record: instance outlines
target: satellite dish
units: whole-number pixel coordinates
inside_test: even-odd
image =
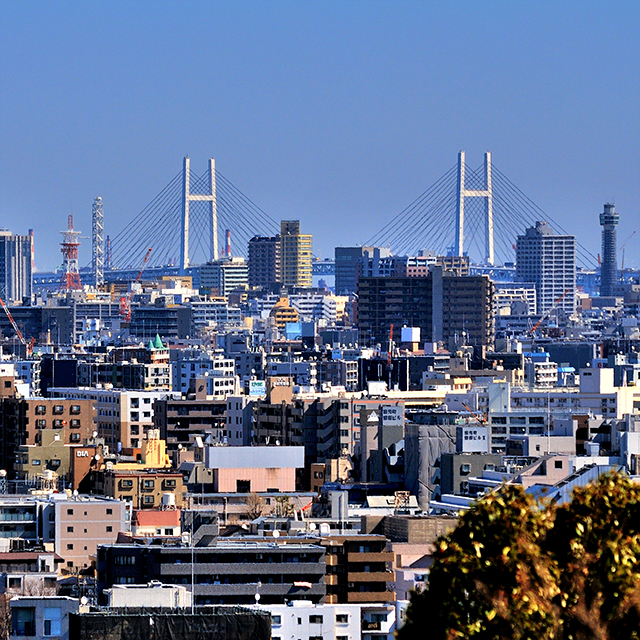
[[[98,461],[102,458],[101,457],[100,454],[96,454],[94,457],[95,460]]]
[[[86,606],[89,602],[88,598],[86,596],[82,596],[80,600],[80,603],[84,606]]]
[[[92,437],[95,438],[98,436],[98,432],[94,430],[92,434]]]
[[[273,537],[276,538],[276,539],[280,537],[280,532],[278,530],[274,530],[272,534]]]

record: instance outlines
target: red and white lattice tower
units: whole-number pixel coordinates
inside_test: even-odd
[[[63,291],[77,290],[82,288],[79,274],[78,261],[78,248],[80,244],[78,241],[79,231],[75,231],[73,227],[73,215],[68,215],[68,228],[60,233],[64,236],[61,244],[63,259],[63,272],[59,289]]]

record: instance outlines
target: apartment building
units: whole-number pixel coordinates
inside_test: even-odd
[[[98,552],[98,587],[99,599],[104,590],[116,584],[145,584],[152,580],[159,580],[166,584],[192,586],[195,605],[220,604],[256,604],[255,594],[260,594],[260,604],[280,604],[301,599],[314,603],[321,603],[326,595],[325,574],[325,549],[320,545],[305,541],[266,541],[262,539],[236,540],[220,539],[215,546],[164,545],[103,545]]]

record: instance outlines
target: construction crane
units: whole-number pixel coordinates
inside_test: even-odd
[[[622,254],[621,267],[621,278],[625,277],[624,276],[623,271],[624,273],[625,252],[626,246],[629,241],[635,236],[636,232],[635,230],[634,230],[631,235],[627,238],[623,244],[621,245],[620,250]]]
[[[530,330],[529,333],[533,336],[542,323],[549,318],[549,317],[557,308],[566,296],[566,295],[572,291],[572,288],[567,288],[560,297],[556,299],[554,303],[540,319]]]
[[[128,323],[131,319],[131,302],[133,294],[133,284],[139,283],[142,277],[143,272],[152,251],[152,247],[149,247],[143,260],[142,264],[135,280],[134,281],[130,290],[126,296],[122,296],[120,300],[120,314],[124,321]]]
[[[31,355],[35,341],[32,337],[31,341],[27,342],[23,334],[19,328],[12,315],[9,309],[2,298],[0,298],[0,304],[2,308],[7,316],[14,330],[16,335],[21,343],[25,348],[27,356]]]

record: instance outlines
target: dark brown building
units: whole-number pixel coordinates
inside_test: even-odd
[[[361,345],[381,344],[385,349],[388,344],[391,324],[398,333],[403,326],[421,328],[421,341],[443,342],[450,348],[466,345],[492,347],[494,339],[494,308],[493,304],[494,284],[487,276],[459,276],[435,266],[426,276],[412,277],[362,277],[358,282],[357,321]]]
[[[384,536],[374,535],[333,536],[319,538],[319,543],[326,548],[325,564],[327,569],[325,579],[328,591],[324,602],[328,604],[343,603],[368,603],[395,602],[395,574],[392,568],[393,554],[386,550],[387,540]]]

